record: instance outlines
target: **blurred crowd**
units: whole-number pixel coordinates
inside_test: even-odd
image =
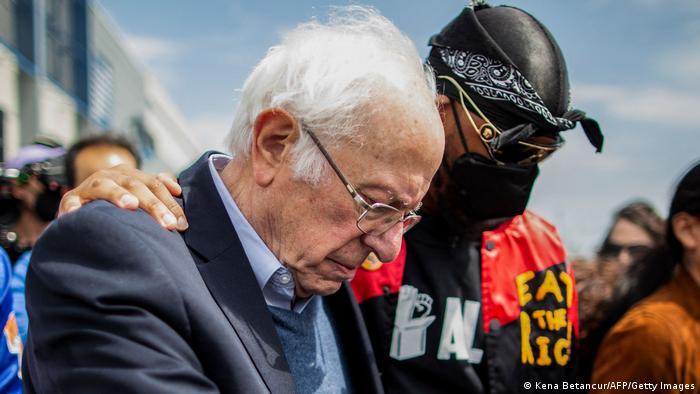
[[[28,319],[25,302],[25,282],[33,247],[41,235],[56,217],[62,196],[94,172],[120,165],[139,168],[140,158],[132,143],[117,133],[105,133],[82,138],[67,149],[50,137],[39,137],[33,144],[22,147],[17,154],[1,165],[0,194],[0,251],[3,263],[2,316],[5,338],[2,358],[5,372],[1,375],[3,379],[1,392],[21,392],[19,365],[23,346],[27,339]]]
[[[518,392],[540,383],[559,390],[565,381],[582,391],[616,391],[610,382],[636,382],[634,389],[648,390],[642,383],[659,384],[658,392],[700,391],[700,247],[700,161],[679,173],[670,207],[656,207],[635,195],[611,217],[609,228],[601,230],[600,246],[588,258],[568,257],[555,227],[525,208],[538,171],[537,164],[564,145],[560,133],[580,124],[597,153],[603,150],[603,135],[596,121],[569,107],[567,70],[554,38],[534,17],[516,8],[488,6],[478,1],[429,40],[432,48],[428,61],[436,76],[438,111],[446,140],[441,162],[420,211],[364,196],[343,175],[351,161],[336,148],[323,148],[330,139],[311,121],[297,123],[281,111],[251,117],[256,139],[265,133],[264,123],[270,118],[270,128],[287,121],[287,129],[308,133],[307,149],[320,152],[362,211],[356,223],[370,254],[354,274],[347,291],[362,314],[357,335],[373,347],[378,392]],[[138,205],[171,230],[185,214],[171,199],[178,186],[165,188],[151,176],[137,171],[141,160],[131,143],[115,132],[83,138],[66,148],[48,138],[38,138],[0,166],[1,323],[5,340],[0,342],[0,392],[22,392],[22,378],[32,377],[27,392],[41,392],[52,385],[42,381],[52,349],[45,348],[46,326],[31,325],[33,310],[41,319],[67,319],[52,296],[60,290],[37,280],[35,289],[26,288],[27,273],[34,264],[45,265],[55,247],[44,247],[42,257],[32,259],[33,249],[56,218],[94,200],[114,201],[127,195],[133,209]],[[364,386],[348,372],[336,380],[309,383],[308,377],[315,372],[303,368],[305,346],[315,326],[317,347],[348,352],[346,345],[324,348],[340,320],[314,320],[313,327],[296,327],[288,315],[275,309],[264,284],[261,288],[287,361],[298,392],[355,391]],[[275,154],[261,148],[229,158],[208,153],[201,160],[226,181],[224,164],[251,159],[258,184],[267,175],[257,161]],[[314,293],[297,293],[279,302],[302,317],[305,309],[314,308]],[[292,264],[271,277],[283,285],[305,284]],[[514,99],[498,101],[486,85],[502,81],[500,73],[509,73],[515,77],[499,87]],[[335,365],[331,360],[315,368],[332,375],[339,368],[354,371],[349,358]],[[20,369],[21,354],[28,341],[33,344]],[[483,71],[478,84],[469,70]],[[182,177],[183,189],[197,188]],[[232,218],[240,239],[246,234]],[[28,309],[25,293],[31,295],[34,306]],[[246,256],[254,266],[255,255],[246,249]],[[271,391],[285,392],[293,388],[272,387]],[[95,286],[91,283],[73,283],[72,287]],[[36,278],[49,274],[36,267]],[[421,162],[402,162],[406,169]],[[401,228],[388,237],[395,225]],[[100,240],[86,239],[86,245]]]

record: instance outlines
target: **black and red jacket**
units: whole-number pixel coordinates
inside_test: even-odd
[[[467,231],[438,217],[428,217],[406,235],[398,259],[388,264],[365,262],[353,281],[352,286],[363,313],[377,358],[385,389],[389,392],[435,392],[504,393],[531,392],[524,384],[558,383],[574,381],[573,354],[578,331],[578,303],[573,274],[566,262],[566,253],[555,226],[527,211],[488,230]]]

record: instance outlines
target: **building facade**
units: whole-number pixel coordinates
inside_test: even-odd
[[[105,11],[93,0],[0,0],[0,123],[3,160],[13,156],[19,147],[28,144],[39,135],[48,135],[67,145],[81,136],[111,131],[124,134],[136,144],[144,160],[145,168],[154,171],[166,170],[178,171],[194,160],[201,150],[179,110],[156,80],[140,67],[135,59],[125,48],[124,39]]]

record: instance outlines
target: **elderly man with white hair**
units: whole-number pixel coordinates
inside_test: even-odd
[[[123,210],[105,202],[95,202],[57,220],[37,244],[28,276],[27,290],[30,331],[23,367],[26,392],[161,392],[165,393],[244,392],[382,392],[371,348],[356,304],[347,283],[369,252],[388,262],[398,255],[402,234],[420,219],[416,213],[442,158],[444,139],[436,106],[433,75],[425,70],[411,41],[376,11],[355,7],[339,11],[328,23],[312,22],[300,25],[285,35],[281,44],[271,48],[246,81],[229,140],[232,156],[208,152],[178,178],[183,190],[181,202],[190,227],[182,233],[165,231],[144,212]]]

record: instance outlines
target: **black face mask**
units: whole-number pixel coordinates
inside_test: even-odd
[[[512,164],[497,164],[475,153],[470,153],[453,103],[452,104],[453,114],[464,147],[467,152],[455,160],[448,172],[457,192],[457,204],[464,214],[470,219],[481,220],[510,217],[522,214],[526,207],[535,180],[539,172],[537,164],[518,165]]]
[[[523,165],[498,165],[474,153],[466,153],[458,158],[453,164],[449,174],[456,187],[459,199],[457,202],[465,215],[470,219],[482,220],[515,216],[523,213],[526,207],[535,180],[539,172],[537,164]]]

